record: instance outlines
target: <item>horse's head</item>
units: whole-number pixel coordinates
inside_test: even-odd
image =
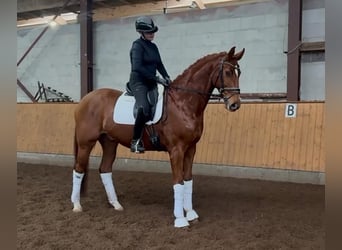
[[[241,73],[238,62],[242,57],[246,49],[242,49],[239,53],[235,53],[235,47],[232,47],[228,53],[221,59],[220,59],[218,72],[215,75],[212,81],[214,85],[219,91],[224,100],[226,107],[229,111],[235,111],[239,109],[240,105],[240,94],[239,81],[239,77]]]

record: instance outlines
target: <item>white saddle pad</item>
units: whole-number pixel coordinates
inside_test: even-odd
[[[126,93],[125,91],[118,99],[114,107],[113,118],[114,122],[119,124],[123,124],[132,125],[135,123],[135,119],[133,114],[133,110],[135,102],[135,98],[133,96],[129,96],[125,95]],[[158,85],[158,100],[156,109],[154,117],[152,121],[148,121],[146,124],[148,125],[156,123],[160,120],[162,114],[163,104],[163,94],[164,88],[162,85]]]

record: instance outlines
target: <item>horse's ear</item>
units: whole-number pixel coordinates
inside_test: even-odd
[[[235,47],[236,46],[232,47],[228,53],[228,60],[232,59],[234,57],[235,51]]]
[[[245,50],[245,49],[244,47],[241,51],[234,55],[234,59],[236,59],[238,61],[241,59],[244,54]]]

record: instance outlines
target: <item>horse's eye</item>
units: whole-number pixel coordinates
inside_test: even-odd
[[[227,77],[230,77],[232,74],[232,72],[230,71],[226,71],[225,73]]]

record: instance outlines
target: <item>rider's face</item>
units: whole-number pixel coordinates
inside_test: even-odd
[[[154,38],[154,34],[156,33],[144,32],[143,34],[146,40],[152,41]]]

